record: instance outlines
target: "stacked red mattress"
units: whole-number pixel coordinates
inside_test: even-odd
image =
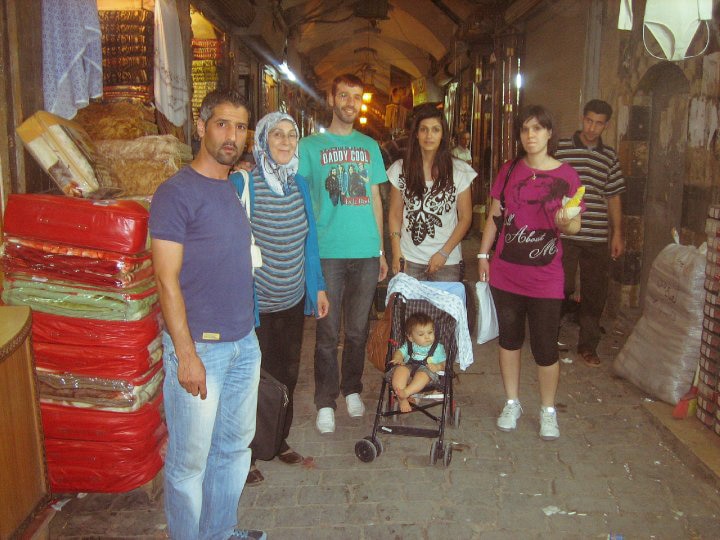
[[[5,216],[2,261],[5,277],[2,299],[8,305],[27,305],[33,308],[33,343],[51,487],[54,492],[115,492],[131,490],[151,480],[162,466],[161,454],[167,435],[161,414],[162,362],[161,323],[149,249],[147,209],[135,201],[97,201],[58,196],[13,194],[9,198]]]

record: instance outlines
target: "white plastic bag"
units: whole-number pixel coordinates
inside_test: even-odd
[[[499,334],[497,316],[489,285],[489,282],[477,281],[476,286],[478,311],[477,322],[477,343],[482,344],[498,337]]]
[[[691,386],[698,363],[703,325],[704,282],[705,278],[706,248],[669,244],[658,254],[650,270],[642,315],[613,364],[616,373],[625,378],[653,397],[674,405]]]

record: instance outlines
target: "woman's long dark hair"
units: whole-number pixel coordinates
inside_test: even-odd
[[[419,107],[414,116],[405,156],[403,162],[402,172],[405,183],[405,190],[409,198],[416,198],[421,199],[426,190],[421,148],[417,137],[421,121],[431,118],[437,118],[440,122],[443,131],[441,141],[434,158],[431,170],[433,184],[430,193],[438,193],[447,189],[453,185],[453,171],[449,129],[442,111],[433,105],[427,104]]]

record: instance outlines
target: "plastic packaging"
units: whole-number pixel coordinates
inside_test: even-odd
[[[90,408],[115,412],[136,411],[151,400],[157,393],[162,383],[164,375],[162,365],[157,363],[149,372],[138,378],[131,381],[116,379],[105,379],[97,377],[84,377],[66,373],[54,373],[37,369],[38,385],[39,396],[42,403],[52,403],[81,408]]]
[[[6,276],[2,298],[7,305],[26,305],[37,311],[59,315],[106,320],[137,321],[148,315],[155,307],[158,300],[157,291],[154,283],[145,287],[137,287],[125,290],[96,288],[54,280],[22,279]]]
[[[499,334],[498,321],[493,299],[490,290],[489,282],[477,281],[476,286],[478,301],[477,332],[477,343],[482,344],[497,338]]]
[[[654,397],[675,405],[691,386],[699,359],[703,326],[703,313],[705,270],[705,247],[698,248],[671,243],[662,250],[653,263],[649,276],[643,314],[614,362],[613,367],[617,373]]]
[[[41,403],[40,408],[45,438],[89,441],[120,442],[132,442],[150,438],[157,428],[163,423],[162,408],[162,392],[160,391],[146,404],[135,411],[121,413],[79,408],[50,403]]]
[[[150,252],[145,252],[138,256],[116,254],[112,257],[110,252],[104,252],[101,257],[99,250],[80,250],[72,248],[66,251],[84,251],[93,255],[66,254],[63,245],[40,242],[26,241],[15,238],[9,238],[3,243],[1,262],[6,274],[22,274],[60,280],[67,280],[96,286],[120,288],[128,288],[153,279],[153,274]]]
[[[52,343],[72,345],[106,346],[134,350],[147,347],[160,333],[162,326],[162,319],[160,311],[157,307],[148,316],[136,321],[109,321],[71,317],[39,312],[34,312],[32,322],[32,334],[34,342],[42,341]]]
[[[156,429],[151,437],[137,442],[124,443],[68,440],[45,438],[45,445],[51,491],[55,493],[82,492],[126,492],[144,485],[155,477],[163,465],[163,457],[167,436],[165,425],[161,424]]]
[[[146,372],[162,359],[162,343],[159,335],[148,346],[133,350],[128,348],[80,345],[71,345],[41,342],[33,342],[33,349],[37,367],[51,371],[60,372],[71,372],[77,375],[91,376],[107,378],[118,378],[131,379],[139,376]]]

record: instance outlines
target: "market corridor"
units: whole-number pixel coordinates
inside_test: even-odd
[[[288,466],[278,461],[258,463],[266,481],[243,492],[238,520],[243,526],[265,529],[270,539],[335,539],[608,538],[609,533],[628,538],[716,538],[720,525],[719,479],[704,477],[672,451],[670,436],[654,424],[643,406],[648,398],[632,385],[612,375],[611,362],[631,330],[633,314],[622,314],[617,320],[605,322],[606,333],[599,352],[604,364],[596,370],[575,361],[563,362],[557,405],[562,438],[555,442],[542,442],[537,435],[539,401],[535,374],[527,345],[523,350],[521,393],[525,410],[516,433],[502,433],[495,429],[495,419],[503,400],[496,342],[474,347],[475,363],[460,376],[455,390],[462,414],[459,428],[449,427],[449,438],[456,443],[450,468],[428,466],[430,439],[383,436],[384,454],[369,464],[362,463],[354,456],[354,443],[371,432],[372,414],[361,420],[349,419],[341,402],[338,408],[336,433],[320,436],[314,426],[315,412],[312,400],[312,354],[314,343],[314,321],[307,320],[300,380],[296,393],[295,418],[290,439],[292,446],[309,458],[300,466]],[[146,492],[137,490],[124,494],[91,494],[66,504],[49,525],[51,539],[88,538],[166,538],[161,495],[151,502]],[[364,375],[364,399],[369,412],[375,407],[380,380],[379,372],[368,364]],[[560,337],[572,346],[577,327],[568,324]]]

